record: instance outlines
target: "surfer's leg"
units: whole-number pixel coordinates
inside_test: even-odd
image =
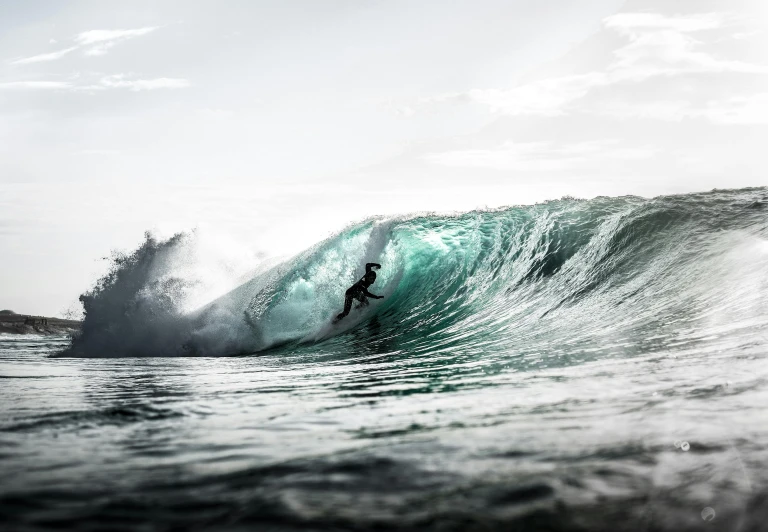
[[[351,295],[347,295],[345,298],[345,302],[343,314],[346,316],[350,311],[351,310],[354,299],[355,298]]]
[[[354,299],[352,295],[346,293],[345,297],[345,301],[344,308],[343,312],[338,315],[337,315],[336,319],[337,321],[345,317],[350,312],[353,300]]]

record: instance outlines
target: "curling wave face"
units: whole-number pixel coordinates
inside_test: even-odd
[[[195,355],[218,356],[253,353],[276,347],[299,349],[310,343],[313,349],[343,355],[364,349],[384,353],[439,353],[468,360],[481,355],[524,369],[529,366],[572,364],[599,356],[653,351],[655,337],[690,342],[724,335],[749,337],[756,334],[754,324],[766,322],[764,269],[768,264],[766,189],[748,189],[646,199],[636,197],[558,200],[535,205],[447,216],[427,215],[373,219],[351,227],[291,259],[275,265],[262,264],[260,271],[226,294],[192,311],[188,307],[189,296],[203,280],[178,275],[187,266],[195,235],[182,234],[162,243],[150,237],[131,255],[118,257],[111,272],[82,298],[86,315],[81,333],[62,354],[70,356],[162,356]],[[330,327],[331,318],[342,309],[344,290],[359,277],[366,261],[383,264],[372,290],[386,298],[351,314],[339,327]]]

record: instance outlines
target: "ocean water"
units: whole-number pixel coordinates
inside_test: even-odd
[[[8,530],[529,530],[768,531],[768,189],[748,189],[656,198],[563,199],[535,205],[444,216],[423,214],[370,220],[349,227],[290,260],[255,265],[252,272],[206,301],[206,269],[200,267],[194,234],[159,241],[150,237],[135,252],[116,257],[113,270],[82,297],[86,315],[81,335],[74,339],[0,335],[0,523]],[[343,293],[370,260],[383,266],[371,291],[386,297],[354,312],[336,328],[329,323],[343,303]]]

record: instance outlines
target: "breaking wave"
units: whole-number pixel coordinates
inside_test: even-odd
[[[184,233],[164,241],[149,236],[134,253],[114,256],[112,270],[81,298],[85,315],[82,329],[62,356],[218,356],[254,353],[280,345],[296,349],[305,343],[340,353],[370,345],[382,352],[517,353],[520,366],[544,353],[555,362],[578,345],[580,353],[610,354],[653,350],[653,338],[641,332],[654,330],[684,342],[716,335],[743,335],[745,342],[765,320],[768,306],[764,301],[768,260],[766,189],[760,188],[644,199],[636,197],[581,199],[566,198],[534,205],[450,215],[419,215],[372,219],[350,227],[290,259],[277,263],[224,259],[201,244],[200,234]],[[371,290],[386,297],[354,312],[337,327],[330,326],[331,318],[341,310],[345,289],[361,276],[366,261],[383,265]]]

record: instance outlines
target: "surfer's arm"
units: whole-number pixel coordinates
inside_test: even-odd
[[[370,293],[367,289],[363,288],[363,292],[365,296],[370,297],[376,299],[380,299],[384,297],[385,296],[380,296]]]
[[[377,263],[367,263],[365,269],[366,267],[366,273],[370,272],[374,267],[378,269],[382,268],[381,267],[381,265]]]

